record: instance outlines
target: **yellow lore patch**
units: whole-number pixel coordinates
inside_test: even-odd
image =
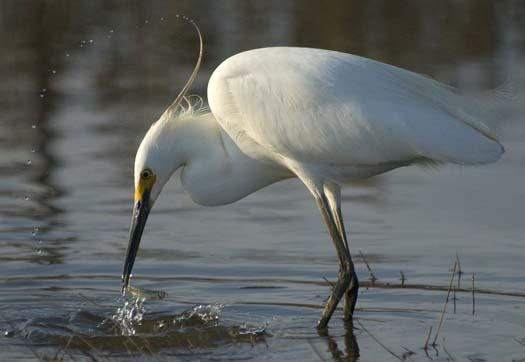
[[[155,175],[152,171],[148,169],[144,169],[141,173],[137,187],[135,189],[134,198],[135,202],[142,199],[145,192],[151,190],[156,180],[156,176]]]

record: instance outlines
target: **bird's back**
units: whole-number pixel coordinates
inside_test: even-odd
[[[267,153],[306,163],[328,165],[374,165],[423,159],[439,162],[470,164],[493,162],[501,156],[503,149],[489,129],[475,114],[461,95],[451,88],[424,76],[376,61],[348,54],[318,49],[281,47],[257,49],[238,54],[224,61],[214,72],[209,82],[208,93],[210,108],[220,124],[246,153]]]

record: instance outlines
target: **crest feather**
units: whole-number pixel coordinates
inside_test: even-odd
[[[185,18],[192,24],[196,30],[199,38],[199,56],[193,71],[188,80],[180,92],[170,106],[166,110],[164,113],[165,118],[169,119],[177,110],[182,101],[185,100],[188,104],[189,109],[194,108],[189,100],[185,97],[190,87],[195,79],[201,64],[203,53],[203,41],[201,33],[199,27],[193,20]],[[201,101],[202,104],[202,98]]]

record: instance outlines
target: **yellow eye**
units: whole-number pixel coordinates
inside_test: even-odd
[[[150,170],[146,169],[141,172],[141,177],[143,180],[147,180],[151,178],[152,176],[152,172]]]

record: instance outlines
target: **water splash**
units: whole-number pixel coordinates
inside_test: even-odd
[[[271,322],[267,321],[262,325],[260,326],[248,326],[247,324],[243,323],[240,325],[237,334],[243,336],[241,335],[246,335],[255,337],[264,335],[269,327]]]
[[[144,306],[145,298],[139,297],[131,298],[124,296],[123,299],[124,303],[123,303],[122,307],[117,308],[116,312],[111,318],[121,330],[122,334],[128,336],[136,334],[136,328],[142,324],[146,310]]]
[[[224,308],[224,304],[209,304],[207,305],[198,305],[189,310],[185,311],[179,315],[174,317],[173,321],[173,325],[179,327],[200,325],[213,326],[218,326],[221,313]]]

